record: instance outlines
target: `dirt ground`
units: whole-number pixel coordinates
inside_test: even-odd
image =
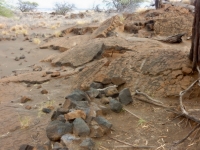
[[[172,112],[160,107],[140,101],[135,98],[135,88],[139,87],[141,91],[145,92],[154,98],[159,100],[168,106],[179,107],[179,97],[177,96],[179,89],[183,90],[184,88],[180,82],[186,81],[189,83],[183,85],[187,86],[197,78],[197,74],[179,75],[180,79],[171,77],[174,71],[181,70],[183,64],[191,65],[187,58],[190,48],[191,41],[184,37],[182,43],[178,44],[168,44],[155,40],[159,35],[154,38],[149,38],[137,37],[136,34],[124,32],[117,30],[118,38],[122,38],[124,42],[116,44],[121,45],[126,44],[125,41],[129,43],[126,48],[133,50],[122,53],[115,52],[110,56],[112,52],[107,51],[102,58],[94,59],[83,65],[76,68],[69,66],[58,66],[52,65],[47,59],[65,53],[51,48],[39,49],[42,45],[53,39],[63,38],[61,37],[52,37],[57,31],[61,31],[72,26],[82,26],[92,20],[90,16],[84,19],[66,19],[63,17],[58,17],[45,14],[44,17],[37,17],[43,15],[36,15],[31,19],[25,16],[21,16],[22,20],[26,20],[26,24],[21,23],[22,21],[16,19],[10,20],[3,18],[1,22],[5,22],[6,27],[1,29],[0,54],[0,136],[1,150],[17,150],[23,144],[28,144],[34,146],[48,142],[46,135],[46,127],[50,120],[52,113],[48,114],[41,113],[41,109],[45,106],[53,106],[55,109],[64,103],[66,94],[67,95],[75,89],[81,87],[90,83],[95,77],[105,73],[109,76],[116,74],[120,74],[127,82],[119,90],[125,87],[130,88],[134,101],[131,105],[125,106],[122,112],[118,114],[111,112],[104,117],[113,124],[111,132],[102,138],[94,139],[96,150],[113,150],[117,149],[128,150],[133,148],[117,141],[115,139],[139,146],[152,146],[151,150],[168,150],[174,142],[183,138],[195,127],[195,123],[182,117],[172,120],[176,116]],[[178,150],[196,150],[200,149],[200,137],[198,128],[186,141],[174,148]],[[190,98],[188,95],[184,101],[184,105],[191,109],[196,109],[200,108],[198,86]],[[14,31],[8,30],[17,24],[26,26],[23,28],[28,31],[27,35],[18,34]],[[47,71],[59,71],[62,76],[57,78],[52,78],[48,76],[41,77]],[[104,40],[104,43],[107,47],[115,45],[116,39],[107,38],[107,44]],[[28,97],[32,100],[26,103],[20,102],[22,96]],[[78,36],[72,32],[63,36],[68,38]],[[47,90],[49,94],[40,94],[43,89]],[[24,54],[25,59],[14,60]],[[41,22],[47,23],[43,27],[39,26]],[[165,76],[164,72],[170,70],[170,74]],[[103,21],[107,19],[105,15],[101,15]],[[191,80],[184,80],[185,76],[189,76]],[[34,38],[39,39],[40,43],[34,42]],[[51,27],[59,22],[58,26],[52,29]],[[175,61],[173,60],[175,56],[181,56]],[[100,100],[94,99],[93,101],[98,104]],[[26,109],[25,106],[31,106],[30,110]],[[9,32],[8,35],[3,34],[4,31]],[[140,119],[131,114],[131,112],[139,117]],[[26,129],[22,126],[27,123]],[[93,35],[87,32],[87,36]],[[162,88],[158,88],[162,84],[164,84]],[[81,40],[77,38],[76,43]],[[145,59],[145,66],[142,65]],[[32,70],[39,68],[39,71]],[[150,72],[145,74],[145,70]],[[98,22],[97,26],[102,22]],[[29,40],[25,40],[27,36]],[[159,62],[160,60],[166,63]]]

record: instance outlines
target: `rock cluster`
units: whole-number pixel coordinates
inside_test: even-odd
[[[95,144],[92,138],[99,138],[104,136],[104,135],[109,133],[112,127],[112,123],[107,120],[105,116],[107,113],[112,111],[116,113],[120,113],[122,111],[123,105],[127,105],[133,102],[130,91],[128,88],[118,91],[117,87],[125,83],[123,79],[119,77],[114,77],[111,79],[105,78],[99,79],[98,78],[99,82],[91,82],[89,91],[84,91],[77,89],[70,94],[65,97],[65,101],[63,105],[55,111],[53,113],[51,118],[51,122],[47,125],[46,130],[46,134],[51,144],[54,148],[54,150],[67,149],[87,149],[91,150],[95,148]],[[107,99],[107,103],[104,103],[103,99]]]

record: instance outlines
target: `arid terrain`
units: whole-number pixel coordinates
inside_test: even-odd
[[[28,150],[28,145],[36,150],[62,150],[66,149],[75,150],[79,149],[110,150],[118,149],[123,150],[136,149],[167,150],[171,149],[184,150],[200,150],[199,128],[182,143],[174,146],[174,142],[181,140],[195,127],[196,123],[184,117],[177,117],[180,111],[179,100],[179,93],[184,90],[194,81],[198,78],[198,73],[192,71],[188,56],[191,45],[192,25],[194,14],[185,8],[168,5],[159,10],[148,10],[130,14],[114,14],[100,13],[89,11],[77,14],[70,14],[62,16],[44,13],[18,13],[15,18],[0,18],[0,136],[1,150]],[[199,99],[200,93],[199,86],[195,85],[184,97],[183,103],[188,112],[198,112],[200,105]],[[63,133],[60,138],[55,138],[57,133],[50,129],[52,121],[58,127],[62,124],[69,124],[73,126],[70,136],[78,138],[66,141]],[[168,43],[167,37],[184,33],[184,35],[179,43]],[[82,143],[89,136],[92,140],[94,145],[86,146]],[[98,122],[98,117],[103,117],[108,127]],[[125,100],[131,99],[127,103],[122,100],[125,93]],[[72,112],[82,112],[77,114],[70,116]],[[84,97],[79,101],[74,103],[79,97]],[[79,128],[76,124],[85,126]]]

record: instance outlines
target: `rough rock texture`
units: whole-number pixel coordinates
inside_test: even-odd
[[[123,89],[121,92],[120,90],[119,96],[119,100],[122,104],[127,105],[131,103],[132,101],[133,103],[133,101],[130,90],[127,88]]]
[[[103,38],[107,37],[109,32],[115,30],[118,26],[120,29],[120,25],[122,29],[123,28],[123,24],[122,24],[119,16],[115,16],[105,21],[93,32],[92,37],[93,38]]]
[[[46,133],[48,138],[52,141],[56,141],[60,140],[60,139],[64,134],[71,133],[72,131],[72,125],[69,123],[64,123],[60,121],[55,120],[55,121],[50,122],[48,126],[46,128]]]
[[[95,121],[103,128],[104,128],[105,133],[106,132],[110,130],[112,126],[112,124],[107,120],[103,117],[99,117],[101,116],[94,118],[94,122]]]
[[[117,113],[120,113],[122,109],[123,106],[122,105],[120,102],[114,99],[111,99],[109,103],[110,107],[111,110]]]
[[[93,150],[93,149],[95,145],[95,144],[91,138],[86,138],[85,141],[84,139],[80,145],[81,147],[86,149],[89,150]]]
[[[91,41],[88,42],[77,46],[72,49],[69,50],[59,55],[52,60],[52,64],[56,65],[57,66],[65,65],[67,66],[76,67],[81,66],[85,64],[90,62],[96,58],[97,58],[102,55],[101,54],[103,50],[103,43],[101,42],[95,41],[97,42]]]
[[[86,136],[90,134],[90,129],[83,119],[79,118],[76,118],[73,123],[73,133],[78,136]]]
[[[66,37],[56,38],[55,40],[55,38],[40,46],[41,49],[52,48],[56,50],[58,50],[62,52],[63,52],[72,48],[77,45],[81,45],[79,44],[84,43],[88,41],[89,40],[89,36],[81,35],[83,36],[77,35],[79,36]]]

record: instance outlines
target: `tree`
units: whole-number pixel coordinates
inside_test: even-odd
[[[23,12],[28,12],[33,11],[38,7],[38,3],[34,2],[26,1],[18,0],[18,8]]]
[[[10,6],[4,1],[6,0],[0,0],[0,16],[9,17],[10,17],[14,14],[13,13],[10,8]]]
[[[157,9],[161,8],[162,2],[162,0],[155,0],[155,8]]]
[[[140,3],[146,1],[144,0],[103,0],[103,4],[104,2],[108,8],[109,9],[113,9],[113,8],[117,10],[118,12],[129,11],[133,11],[131,12],[135,11],[136,8],[140,6],[139,5]]]
[[[196,70],[197,67],[200,67],[200,40],[199,42],[200,38],[200,27],[199,29],[200,23],[200,0],[196,0],[194,4],[195,6],[195,15],[193,23],[192,34],[192,43],[190,51],[189,58],[192,62],[192,67],[193,71]]]
[[[54,10],[56,14],[64,15],[68,12],[73,10],[75,7],[75,5],[73,4],[69,4],[68,2],[64,1],[63,2],[59,2],[55,3],[53,10]]]

